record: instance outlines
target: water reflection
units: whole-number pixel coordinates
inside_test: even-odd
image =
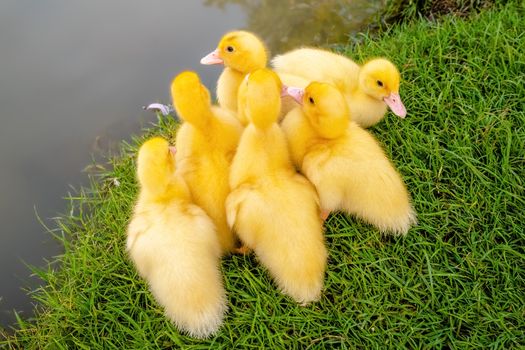
[[[236,4],[244,10],[248,19],[247,29],[259,34],[266,42],[273,55],[297,47],[307,45],[321,46],[332,44],[346,43],[351,35],[363,29],[384,4],[385,0],[352,0],[348,1],[336,0],[313,1],[303,0],[205,0],[206,5],[222,8],[229,4]]]

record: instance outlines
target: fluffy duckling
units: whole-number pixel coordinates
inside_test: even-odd
[[[239,93],[245,94],[245,114],[250,122],[243,132],[231,169],[230,182],[232,190],[226,202],[228,222],[246,246],[254,250],[259,260],[268,270],[281,290],[303,305],[320,298],[327,258],[327,252],[324,244],[322,222],[319,213],[318,198],[314,188],[304,177],[296,172],[291,162],[284,133],[276,123],[280,107],[281,84],[276,74],[264,68],[251,73],[244,83]]]
[[[211,217],[217,228],[220,243],[225,253],[230,252],[234,249],[235,239],[227,223],[225,208],[225,200],[230,191],[229,182],[230,165],[240,138],[242,127],[238,120],[229,111],[211,105],[209,92],[201,83],[197,74],[193,72],[183,72],[174,79],[171,86],[171,92],[175,109],[180,117],[184,122],[177,133],[176,144],[179,150],[177,154],[177,162],[180,172],[187,183],[195,203],[202,208]]]
[[[416,214],[413,208],[406,188],[402,179],[374,137],[355,123],[350,120],[347,104],[340,91],[330,84],[313,82],[306,89],[288,88],[288,93],[296,99],[302,106],[293,110],[285,117],[282,126],[288,140],[293,160],[296,165],[315,186],[319,195],[323,216],[327,217],[329,212],[341,210],[354,215],[375,226],[382,232],[404,235],[416,221]]]
[[[153,138],[143,144],[139,151],[138,160],[138,178],[140,186],[140,193],[127,232],[127,250],[139,273],[148,283],[155,298],[164,309],[166,315],[178,328],[194,337],[205,338],[216,332],[221,325],[226,309],[226,298],[219,267],[221,250],[213,223],[203,210],[192,203],[189,191],[181,176],[175,173],[175,160],[166,140],[159,138]]]
[[[287,79],[291,76],[297,76],[304,79],[309,83],[314,81],[331,83],[342,92],[346,100],[353,121],[365,128],[375,125],[384,117],[388,106],[394,114],[402,118],[406,116],[406,111],[399,94],[400,74],[396,67],[389,60],[382,58],[373,59],[360,66],[346,57],[329,51],[311,48],[300,48],[276,57],[272,61],[272,65],[280,76],[284,84],[303,88],[307,85],[295,84]],[[281,74],[288,74],[288,78]]]
[[[238,90],[242,81],[247,74],[258,69],[266,67],[268,58],[267,51],[261,39],[251,32],[243,31],[234,31],[226,34],[222,37],[216,49],[206,56],[201,59],[201,64],[224,64],[225,68],[219,78],[217,85],[217,97],[220,106],[235,112],[238,110]],[[241,116],[241,121],[247,125],[247,120]]]

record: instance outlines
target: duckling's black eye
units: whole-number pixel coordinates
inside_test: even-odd
[[[233,52],[234,50],[235,49],[231,46],[229,46],[225,49],[229,52]]]
[[[383,86],[383,82],[379,80],[377,80],[377,85],[381,87]]]
[[[309,101],[312,105],[313,104],[315,103],[313,98],[311,97],[310,96]]]

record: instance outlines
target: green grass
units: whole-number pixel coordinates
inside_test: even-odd
[[[319,348],[400,348],[503,349],[525,347],[525,189],[525,40],[523,15],[517,5],[508,5],[500,10],[484,11],[466,20],[446,17],[439,23],[419,22],[398,27],[373,42],[367,38],[347,52],[359,60],[378,55],[390,56],[401,69],[404,80],[401,93],[409,112],[405,121],[390,115],[372,131],[381,141],[405,179],[419,215],[419,224],[404,238],[382,237],[374,228],[340,214],[330,216],[326,225],[326,238],[330,255],[323,296],[319,302],[307,307],[300,307],[277,291],[268,276],[253,257],[228,257],[222,263],[230,308],[224,324],[216,338],[202,341],[183,336],[169,323],[126,257],[124,250],[125,230],[137,190],[134,175],[134,159],[137,146],[145,137],[160,133],[173,139],[174,122],[164,119],[139,140],[123,147],[122,156],[112,160],[113,170],[101,174],[88,189],[71,198],[71,213],[58,221],[54,234],[61,238],[65,247],[60,269],[39,272],[48,285],[34,292],[32,296],[42,304],[34,320],[20,320],[19,329],[0,343],[9,348],[94,349],[184,348],[193,349],[222,348],[314,349]]]

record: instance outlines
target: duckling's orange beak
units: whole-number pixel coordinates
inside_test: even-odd
[[[388,96],[383,98],[384,101],[388,106],[394,114],[402,118],[406,118],[407,111],[398,93],[393,93],[393,92]]]
[[[293,87],[287,87],[286,90],[286,94],[292,97],[295,101],[301,105],[303,105],[303,103],[304,89]]]
[[[219,56],[219,50],[217,49],[215,50],[204,57],[200,60],[200,63],[206,65],[223,64],[224,62]]]

